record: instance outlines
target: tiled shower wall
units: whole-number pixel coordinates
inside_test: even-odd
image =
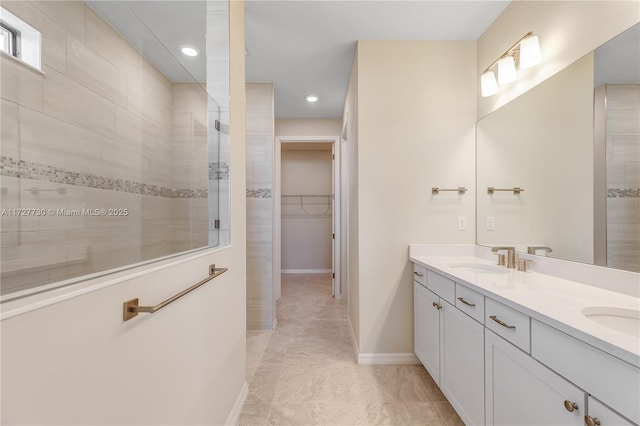
[[[207,164],[202,159],[206,144],[206,96],[198,84],[173,84],[133,48],[110,26],[82,1],[3,1],[2,6],[41,31],[43,39],[43,74],[3,56],[1,60],[2,168],[2,209],[128,209],[126,216],[66,216],[59,214],[19,217],[2,215],[2,290],[22,288],[107,269],[207,244]],[[190,219],[198,225],[189,226]]]
[[[273,201],[272,197],[274,128],[273,83],[247,83],[246,88],[247,204],[247,329],[272,330],[275,317],[275,302],[273,292],[273,271],[272,267],[273,255]]]
[[[640,84],[606,84],[606,130],[607,178],[607,266],[622,269],[640,272],[640,104]]]

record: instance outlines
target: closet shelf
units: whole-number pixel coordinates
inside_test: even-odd
[[[286,218],[331,218],[332,212],[333,194],[321,195],[291,194],[289,195],[281,195],[282,217]]]

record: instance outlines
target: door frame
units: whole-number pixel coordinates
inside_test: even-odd
[[[282,267],[281,250],[282,246],[281,237],[281,160],[282,143],[313,143],[324,142],[333,144],[334,159],[332,164],[333,174],[333,202],[332,227],[336,237],[333,241],[333,249],[332,267],[335,277],[333,281],[333,293],[336,299],[341,299],[344,294],[342,286],[341,267],[340,263],[341,257],[340,220],[340,186],[340,136],[276,136],[274,154],[273,207],[274,214],[273,219],[273,268],[274,300],[281,298],[281,273]]]

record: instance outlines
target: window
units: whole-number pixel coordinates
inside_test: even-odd
[[[34,68],[41,70],[41,33],[21,19],[0,6],[0,32],[2,36],[2,53],[9,55]]]
[[[18,52],[16,48],[16,44],[18,36],[18,32],[4,23],[0,23],[0,29],[2,36],[2,51],[14,57],[18,57]]]

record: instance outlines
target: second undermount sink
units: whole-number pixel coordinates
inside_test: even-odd
[[[635,337],[640,336],[640,310],[621,308],[596,306],[582,309],[582,314],[589,319],[607,327]]]
[[[510,271],[506,267],[491,265],[472,263],[453,263],[448,265],[449,267],[458,269],[457,268],[480,273],[496,273],[500,274],[507,273]]]

